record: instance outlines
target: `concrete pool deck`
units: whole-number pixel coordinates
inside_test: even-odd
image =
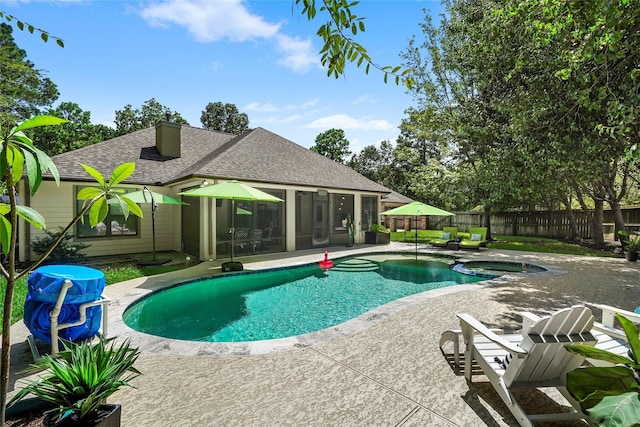
[[[490,385],[481,375],[470,385],[450,367],[437,345],[444,330],[458,328],[456,313],[469,313],[490,326],[512,331],[519,329],[519,312],[529,311],[542,315],[573,304],[603,303],[630,310],[640,303],[639,263],[630,263],[622,258],[601,258],[495,250],[453,251],[424,249],[423,244],[420,253],[451,254],[466,260],[491,260],[524,262],[549,268],[549,273],[510,274],[498,280],[431,291],[388,304],[353,321],[315,336],[273,344],[267,342],[254,346],[228,346],[222,351],[217,344],[182,343],[147,336],[141,337],[123,325],[120,314],[129,303],[144,294],[178,281],[207,276],[219,271],[220,262],[205,262],[191,268],[160,276],[138,279],[106,287],[105,294],[113,300],[110,310],[109,336],[129,337],[143,350],[135,366],[144,374],[132,382],[135,388],[121,389],[109,401],[123,404],[122,426],[271,426],[294,425],[317,426],[509,426],[517,424]],[[260,269],[321,261],[324,250],[241,258],[246,269]],[[25,375],[16,373],[32,360],[26,341],[27,329],[20,322],[12,327],[12,391],[16,388],[15,380]],[[357,249],[329,248],[331,258],[374,251],[413,251],[413,244],[394,244],[387,246],[357,245]],[[522,397],[532,408],[556,406],[557,393],[531,392]],[[599,318],[599,309],[593,312]]]

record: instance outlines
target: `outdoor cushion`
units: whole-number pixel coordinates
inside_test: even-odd
[[[451,232],[443,232],[442,235],[442,239],[450,239],[451,237]]]
[[[480,234],[472,234],[471,237],[471,241],[481,241],[482,235]]]

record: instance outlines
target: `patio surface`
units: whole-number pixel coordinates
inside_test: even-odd
[[[519,330],[520,312],[528,311],[541,315],[575,304],[603,303],[630,310],[640,304],[639,263],[630,263],[622,258],[601,258],[495,250],[467,251],[430,250],[421,245],[421,253],[453,254],[460,258],[524,262],[549,268],[549,273],[512,274],[497,280],[436,290],[398,300],[329,330],[296,338],[249,344],[194,343],[156,338],[132,331],[122,323],[121,314],[128,304],[146,293],[175,282],[219,273],[222,260],[202,263],[194,267],[160,276],[136,279],[107,287],[104,293],[112,299],[108,334],[120,338],[129,337],[142,351],[136,366],[144,374],[132,382],[136,386],[118,391],[109,401],[123,404],[122,426],[465,426],[512,426],[517,424],[485,378],[478,375],[470,385],[450,367],[438,346],[440,335],[445,330],[458,328],[456,313],[469,313],[490,326],[512,331]],[[259,255],[239,259],[251,270],[320,261],[325,249],[284,254]],[[26,377],[19,373],[32,359],[25,339],[28,332],[20,321],[12,327],[12,375],[10,391],[14,392],[17,379]],[[533,414],[541,407],[566,407],[559,393],[526,392],[521,398]],[[356,249],[328,248],[331,257],[375,251],[414,250],[414,245],[395,243],[388,246],[357,245]],[[594,313],[598,321],[601,313],[595,308]]]

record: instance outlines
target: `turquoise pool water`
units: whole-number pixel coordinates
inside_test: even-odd
[[[489,278],[465,275],[451,270],[448,263],[433,260],[395,259],[380,262],[359,258],[337,261],[333,269],[325,273],[316,265],[221,276],[182,284],[154,293],[136,302],[125,311],[123,319],[128,326],[141,332],[173,339],[213,342],[234,342],[273,339],[299,335],[335,326],[391,301],[410,295],[438,288],[482,281]]]

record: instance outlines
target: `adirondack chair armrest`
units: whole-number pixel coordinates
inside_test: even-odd
[[[617,329],[615,325],[615,315],[616,313],[620,314],[636,324],[640,323],[640,314],[632,312],[607,305],[599,304],[594,304],[595,307],[602,310],[602,324],[607,327]]]
[[[460,322],[466,345],[468,341],[468,338],[465,331],[471,330],[485,337],[507,351],[516,355],[525,355],[527,352],[515,344],[508,341],[496,333],[469,314],[462,313],[457,315],[460,320]]]
[[[541,317],[530,312],[522,312],[520,313],[523,318],[522,323],[522,332],[524,333],[529,330],[532,325],[541,319]]]

